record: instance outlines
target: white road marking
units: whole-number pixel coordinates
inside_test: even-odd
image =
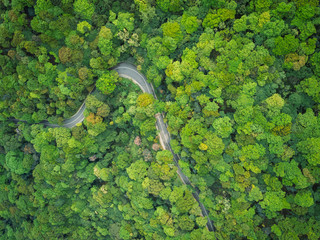
[[[132,80],[133,83],[134,81],[134,84],[138,85],[143,92],[146,92],[140,84],[135,80],[129,76],[125,74],[119,74],[120,77],[126,78]]]
[[[83,111],[81,114],[77,116],[74,120],[63,125],[64,126],[68,127],[68,126],[72,127],[76,125],[76,124],[82,122],[84,119]],[[80,120],[77,119],[81,118],[80,119]],[[76,122],[75,123],[75,124],[72,123]]]
[[[121,68],[123,69],[127,69],[136,73],[142,78],[145,83],[146,86],[148,91],[147,91],[148,93],[154,95],[155,97],[154,91],[150,90],[150,88],[149,84],[146,80],[145,77],[136,70],[129,67],[121,66],[116,67],[114,70],[121,69]]]
[[[80,112],[83,107],[85,103],[86,100],[86,98],[80,107],[77,112],[68,119],[66,119],[66,121],[73,118],[74,117]],[[89,95],[90,95],[92,91],[88,94]]]

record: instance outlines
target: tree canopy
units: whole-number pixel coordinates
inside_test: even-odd
[[[20,0],[10,1],[4,0],[0,4],[0,239],[187,239],[260,239],[303,239],[320,240],[320,44],[319,39],[320,13],[319,0],[225,0],[130,0],[126,1],[106,0]],[[143,74],[155,91],[155,96],[144,92],[129,79],[121,78],[112,68],[123,61],[137,66],[136,74]],[[74,115],[84,102],[86,107],[82,121],[71,129],[62,127],[63,121]],[[168,133],[169,139],[161,139],[156,124],[162,116]],[[44,127],[43,120],[56,124],[55,128]],[[209,218],[216,231],[209,231],[206,226]],[[204,216],[197,200],[202,203],[209,217]]]

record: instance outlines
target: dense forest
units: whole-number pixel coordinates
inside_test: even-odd
[[[320,234],[320,0],[117,0],[1,0],[0,5],[0,240],[81,239],[213,240],[242,239],[319,240]],[[122,78],[111,68],[122,62],[132,63],[145,75],[157,93],[157,99],[146,93],[128,79]],[[179,177],[170,151],[162,149],[154,117],[156,113],[163,113],[171,138],[171,146],[175,154],[180,155],[179,166],[195,187],[184,185]],[[60,127],[54,129],[38,124],[45,120],[58,125],[75,114],[85,100],[86,106],[83,122],[72,128]],[[216,231],[209,231],[206,226],[207,222],[192,194],[196,188],[199,192],[200,201],[205,205]],[[12,119],[24,120],[15,123]]]

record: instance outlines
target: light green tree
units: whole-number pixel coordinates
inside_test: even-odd
[[[319,164],[320,164],[320,138],[308,138],[307,140],[300,142],[297,145],[299,151],[303,153],[304,156],[311,165],[316,166]]]
[[[139,181],[143,181],[144,177],[147,175],[147,171],[148,165],[144,160],[139,160],[131,164],[131,166],[126,169],[127,172],[130,179]]]
[[[86,21],[83,21],[77,24],[77,31],[83,34],[87,32],[90,32],[92,28],[92,25],[90,24]]]
[[[91,19],[95,9],[94,4],[92,3],[88,0],[76,0],[74,3],[74,8],[75,12],[85,19],[91,20],[89,19]]]
[[[314,204],[314,200],[312,196],[310,191],[300,191],[295,195],[294,200],[294,202],[298,205],[302,207],[310,207]]]
[[[230,118],[226,116],[227,117],[219,118],[215,119],[212,125],[216,131],[219,137],[224,138],[225,138],[229,137],[233,130],[231,120]]]
[[[99,78],[96,83],[96,87],[103,93],[105,94],[109,94],[113,92],[114,91],[116,87],[116,83],[118,80],[118,74],[115,72],[109,72],[105,73],[101,76]]]

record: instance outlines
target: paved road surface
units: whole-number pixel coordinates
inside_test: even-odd
[[[143,74],[139,73],[134,65],[126,63],[121,63],[112,69],[118,72],[119,76],[125,78],[129,79],[139,86],[142,91],[153,95],[155,99],[157,98],[152,85],[148,83],[146,78]],[[180,178],[184,184],[192,186],[194,190],[194,188],[191,183],[187,176],[183,174],[178,162],[181,158],[176,154],[174,153],[170,145],[170,135],[164,122],[162,114],[156,114],[156,126],[159,131],[160,137],[160,141],[163,148],[172,152],[174,161],[178,169],[177,172]],[[70,118],[64,121],[62,125],[52,124],[47,121],[40,122],[44,125],[50,127],[64,127],[71,128],[82,122],[84,118],[85,103],[83,103],[77,112]],[[199,196],[199,191],[195,190],[193,194],[194,197],[199,204],[202,212],[202,215],[208,218],[207,227],[209,231],[214,231],[215,229],[212,222],[209,218],[208,213],[204,206],[200,201]],[[17,122],[20,120],[15,120],[13,121]]]

